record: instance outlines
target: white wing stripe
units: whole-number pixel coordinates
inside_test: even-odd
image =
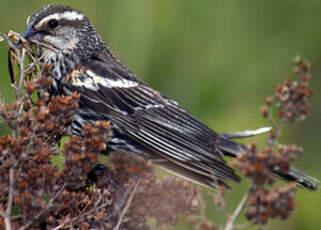
[[[90,70],[86,70],[85,73],[86,73],[88,77],[84,77],[83,74],[82,70],[76,70],[78,71],[73,71],[73,73],[71,73],[72,84],[75,86],[82,87],[96,91],[100,89],[99,85],[100,85],[106,88],[126,88],[137,87],[138,83],[135,82],[130,80],[124,79],[116,79],[116,80],[103,77],[100,76],[95,74],[95,73]]]

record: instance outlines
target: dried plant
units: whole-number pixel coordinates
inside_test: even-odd
[[[298,56],[295,61],[295,67],[294,72],[296,75],[296,79],[289,79],[280,84],[275,87],[274,95],[266,98],[265,101],[266,105],[261,107],[260,112],[271,124],[274,128],[269,133],[267,140],[267,147],[259,151],[255,143],[249,144],[246,152],[235,159],[232,163],[243,175],[251,180],[251,186],[234,212],[224,229],[229,230],[234,229],[237,216],[244,210],[247,218],[251,224],[266,224],[269,219],[278,217],[282,219],[286,219],[290,217],[295,207],[296,184],[289,182],[282,187],[278,186],[274,186],[275,182],[275,172],[285,172],[289,171],[291,167],[290,163],[295,159],[297,155],[303,153],[303,149],[295,144],[283,144],[278,142],[282,129],[286,123],[293,122],[297,122],[306,118],[310,111],[310,107],[309,100],[312,94],[309,84],[311,77],[309,73],[310,64]],[[308,185],[313,190],[318,188],[314,185]]]

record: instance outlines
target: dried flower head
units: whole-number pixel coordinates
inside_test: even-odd
[[[124,178],[131,178],[135,180],[139,177],[140,179],[140,183],[132,202],[123,224],[124,229],[144,229],[147,227],[146,222],[148,218],[155,218],[157,222],[158,226],[164,226],[169,224],[173,225],[177,223],[179,215],[187,215],[195,213],[200,210],[202,203],[201,189],[188,182],[183,181],[173,176],[166,176],[160,180],[157,176],[153,168],[150,163],[142,158],[138,158],[135,162],[131,156],[119,153],[112,156],[112,162],[111,166],[118,181],[124,181]]]
[[[279,217],[283,219],[287,219],[293,211],[295,207],[295,202],[296,186],[293,182],[281,188],[276,188],[271,190],[267,190],[260,188],[254,189],[251,194],[249,200],[249,207],[246,212],[246,215],[249,220],[256,224],[265,224],[271,218],[275,218]]]
[[[261,113],[264,117],[268,117],[272,120],[272,112],[268,109],[273,109],[272,105],[274,104],[276,108],[279,118],[285,122],[286,121],[292,122],[304,119],[309,113],[310,109],[310,103],[309,101],[312,95],[312,91],[309,87],[309,82],[311,78],[310,72],[310,64],[306,61],[299,57],[297,57],[295,61],[296,67],[294,68],[294,72],[297,76],[298,79],[291,79],[285,80],[282,84],[278,84],[275,88],[274,95],[266,98],[265,101],[268,106],[261,107]]]
[[[255,143],[253,143],[248,146],[247,150],[244,154],[240,155],[233,161],[233,165],[240,170],[243,175],[251,179],[254,185],[260,186],[268,182],[268,184],[273,184],[275,180],[275,176],[273,174],[273,169],[278,169],[285,172],[290,169],[290,161],[293,160],[299,148],[294,145],[288,146],[283,145],[279,145],[279,151],[275,151],[271,148],[267,148],[260,151],[258,151]]]

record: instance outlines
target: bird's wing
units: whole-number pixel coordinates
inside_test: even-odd
[[[81,73],[73,75],[70,80],[74,90],[79,92],[84,103],[91,107],[97,113],[106,115],[111,122],[116,125],[127,135],[154,153],[158,154],[162,158],[167,160],[177,165],[198,174],[219,179],[230,179],[238,181],[239,177],[235,175],[234,170],[227,166],[225,162],[217,151],[215,142],[218,135],[183,109],[175,102],[163,96],[159,93],[137,79],[134,75],[128,76],[129,73],[113,63],[102,63],[97,60],[96,62],[92,61],[85,66]]]

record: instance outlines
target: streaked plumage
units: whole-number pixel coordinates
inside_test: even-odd
[[[96,32],[86,17],[78,11],[66,6],[56,5],[50,5],[39,10],[29,17],[27,21],[27,30],[23,35],[28,41],[36,40],[53,48],[42,48],[42,62],[52,64],[51,76],[54,81],[50,91],[51,95],[70,94],[76,90],[81,95],[79,105],[72,128],[74,133],[79,135],[84,124],[101,120],[108,120],[112,123],[113,136],[107,145],[110,150],[122,151],[126,153],[133,153],[155,161],[161,166],[173,172],[204,185],[215,187],[227,180],[239,181],[239,178],[223,159],[221,155],[226,154],[234,156],[244,151],[244,146],[234,142],[215,132],[183,109],[178,103],[166,97],[140,80],[123,65],[119,62]]]

